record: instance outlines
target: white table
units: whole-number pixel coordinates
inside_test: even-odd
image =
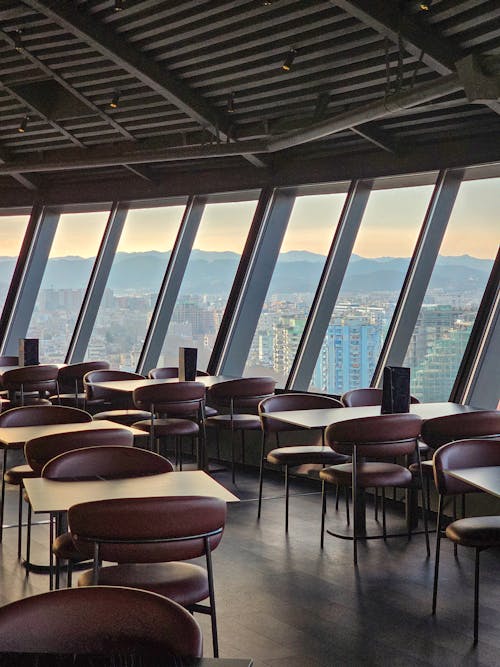
[[[170,384],[180,382],[179,378],[174,378],[156,379],[147,378],[143,379],[119,380],[110,381],[94,382],[87,382],[91,386],[117,392],[131,394],[136,389],[140,387],[161,384]],[[194,382],[202,384],[207,388],[224,381],[239,379],[234,377],[218,375],[220,376],[197,376]]]
[[[446,471],[449,475],[474,486],[492,495],[500,497],[500,466],[486,466],[482,467],[476,467]]]
[[[144,477],[131,478],[115,480],[77,481],[58,481],[41,478],[25,479],[25,487],[28,498],[34,513],[54,513],[67,511],[70,506],[84,502],[113,499],[170,496],[210,496],[219,498],[228,502],[238,502],[239,498],[228,491],[220,484],[203,471],[183,471],[166,473]]]

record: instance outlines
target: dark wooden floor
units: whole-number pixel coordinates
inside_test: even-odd
[[[352,543],[328,537],[323,552],[319,548],[320,495],[315,484],[299,480],[293,484],[290,531],[288,537],[284,535],[282,487],[277,477],[266,479],[263,517],[258,523],[256,497],[257,481],[255,474],[240,473],[236,490],[228,481],[228,474],[222,473],[216,477],[243,499],[241,503],[230,505],[228,521],[222,544],[214,554],[215,577],[221,651],[223,657],[253,657],[255,667],[330,667],[334,665],[454,665],[500,665],[500,552],[491,550],[482,555],[480,642],[475,649],[472,644],[473,556],[471,550],[461,549],[456,561],[451,544],[443,543],[438,613],[435,618],[430,615],[433,559],[426,560],[423,536],[416,536],[409,542],[404,538],[367,541],[360,546],[358,569],[352,566]],[[28,579],[16,558],[16,528],[5,529],[0,562],[2,583],[0,598],[2,603],[47,590],[48,577],[31,573]],[[34,531],[39,561],[46,556],[47,526],[40,525]],[[16,491],[7,491],[7,521],[15,522]],[[333,503],[328,514],[329,522],[340,529],[346,524],[344,512],[335,513]],[[198,616],[206,637],[205,653],[211,655],[211,646],[208,619]],[[389,527],[402,523],[396,511],[390,510]]]

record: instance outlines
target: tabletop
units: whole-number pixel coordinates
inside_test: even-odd
[[[366,406],[362,407],[353,407],[301,410],[280,411],[262,414],[263,418],[272,418],[308,429],[323,428],[330,424],[351,419],[376,416],[381,414],[381,406]],[[437,417],[468,412],[473,412],[479,410],[474,407],[447,402],[440,403],[427,403],[411,404],[410,413],[415,414],[425,420]]]
[[[84,502],[125,498],[136,498],[170,496],[210,496],[219,498],[228,502],[238,502],[239,498],[228,491],[220,484],[203,471],[178,471],[149,476],[114,480],[70,481],[58,481],[41,478],[25,479],[25,487],[32,509],[35,513],[50,512],[63,512],[73,505]]]
[[[144,431],[123,425],[107,420],[97,420],[86,422],[57,424],[37,425],[13,427],[0,427],[0,448],[16,447],[20,448],[28,441],[33,438],[65,432],[70,432],[82,430],[87,430],[114,429],[121,428],[132,432],[134,436],[141,437],[145,436]]]
[[[12,667],[16,666],[21,667],[113,667],[117,665],[123,667],[252,667],[253,663],[251,659],[233,658],[192,658],[131,655],[111,655],[107,656],[85,655],[77,655],[37,653],[0,653],[0,666]]]
[[[446,471],[449,475],[474,486],[490,494],[500,497],[500,466],[486,466],[482,467],[476,467]]]
[[[140,387],[166,383],[169,384],[180,382],[178,378],[156,379],[145,378],[145,379],[120,380],[97,382],[88,382],[89,385],[105,389],[127,393],[131,393],[136,389]],[[202,384],[207,388],[221,382],[236,379],[230,376],[200,376],[196,377],[195,382]]]

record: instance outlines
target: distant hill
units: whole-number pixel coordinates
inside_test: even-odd
[[[193,250],[182,286],[182,293],[220,294],[227,293],[235,274],[240,257],[237,253]],[[364,258],[354,254],[347,271],[343,287],[348,292],[398,291],[402,283],[409,263],[409,258]],[[160,284],[170,257],[170,252],[118,253],[110,275],[109,288],[119,291],[138,289],[156,291]],[[270,288],[270,293],[282,293],[311,292],[315,290],[324,265],[325,256],[305,251],[291,251],[280,255]],[[480,259],[465,255],[455,257],[439,256],[431,283],[432,288],[453,292],[483,289],[494,260]],[[57,288],[80,289],[86,284],[92,268],[93,258],[67,257],[49,259],[42,288]],[[0,256],[0,284],[7,284],[14,268],[16,258]]]

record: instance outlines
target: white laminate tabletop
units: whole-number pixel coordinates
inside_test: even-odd
[[[381,406],[366,406],[362,407],[354,407],[319,409],[297,410],[264,413],[262,417],[275,419],[308,429],[323,428],[330,424],[351,419],[376,416],[381,414]],[[460,413],[477,411],[477,409],[470,406],[446,402],[441,403],[427,403],[411,404],[410,413],[415,414],[425,420],[437,417]]]
[[[161,384],[170,384],[179,382],[179,378],[157,379],[146,378],[144,379],[118,380],[87,383],[92,386],[113,391],[128,393],[132,393],[136,389],[140,387]],[[218,383],[238,378],[227,376],[197,376],[194,382],[202,384],[207,388]]]
[[[445,471],[450,475],[460,480],[470,484],[490,494],[500,497],[500,466],[486,466],[482,467],[477,467]]]
[[[51,424],[13,427],[0,427],[0,447],[21,447],[28,441],[34,438],[58,433],[79,431],[84,430],[115,429],[120,428],[130,431],[135,436],[139,436],[144,437],[145,433],[141,430],[126,426],[107,420],[98,420],[80,423]]]
[[[70,506],[84,502],[113,499],[170,496],[210,496],[219,498],[229,502],[238,502],[239,498],[228,491],[206,473],[202,471],[180,471],[142,477],[113,480],[79,481],[58,481],[41,478],[26,479],[25,487],[32,509],[36,513],[66,511]]]

